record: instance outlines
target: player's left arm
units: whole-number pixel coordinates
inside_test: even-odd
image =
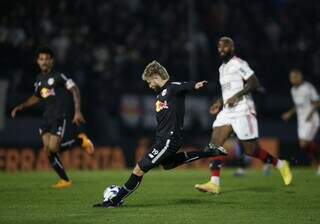
[[[254,72],[249,66],[247,62],[244,61],[239,64],[239,71],[241,75],[242,79],[246,81],[246,84],[245,84],[243,89],[230,98],[226,101],[226,104],[231,107],[235,105],[243,96],[248,94],[252,92],[257,90],[259,87],[260,86],[258,78],[255,76]]]
[[[194,81],[188,82],[172,82],[172,89],[175,94],[178,94],[184,92],[188,92],[193,90],[197,90],[202,88],[205,87],[208,82],[204,80],[205,81],[193,82]]]
[[[246,82],[246,83],[243,89],[237,93],[232,97],[227,100],[226,104],[232,107],[233,106],[245,95],[246,95],[256,90],[260,86],[259,81],[255,75],[254,74],[250,76]]]
[[[73,80],[66,77],[65,75],[61,74],[61,78],[63,79],[65,86],[72,94],[74,103],[74,114],[73,123],[74,123],[79,126],[83,123],[85,123],[85,120],[83,115],[81,111],[81,98],[80,91],[78,87],[74,82]]]

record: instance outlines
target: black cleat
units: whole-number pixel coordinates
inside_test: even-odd
[[[221,146],[215,145],[211,143],[209,143],[207,147],[206,146],[205,151],[210,153],[212,157],[221,156],[227,156],[228,154],[227,150]]]

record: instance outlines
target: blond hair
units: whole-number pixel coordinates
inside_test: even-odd
[[[166,69],[158,62],[154,60],[146,66],[142,75],[142,80],[146,81],[146,78],[148,78],[154,75],[156,75],[160,76],[161,79],[165,80],[170,78],[170,77]]]

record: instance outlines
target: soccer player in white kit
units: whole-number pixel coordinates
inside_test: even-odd
[[[297,69],[292,69],[289,74],[289,78],[292,85],[291,92],[292,97],[294,102],[294,107],[289,110],[282,115],[283,120],[287,121],[295,114],[297,114],[298,128],[298,132],[299,144],[301,149],[306,150],[310,158],[318,163],[318,168],[317,175],[320,175],[320,166],[319,159],[317,155],[317,150],[319,150],[314,140],[320,125],[319,116],[318,110],[320,106],[320,99],[316,89],[310,82],[304,81],[302,72]]]
[[[217,100],[214,104],[212,109],[217,113],[217,117],[213,124],[213,129],[210,143],[207,145],[210,149],[217,145],[222,146],[232,133],[235,133],[243,147],[245,154],[258,159],[267,164],[271,164],[279,169],[281,175],[284,181],[285,185],[289,185],[292,180],[292,175],[287,161],[276,158],[260,147],[258,143],[258,123],[257,123],[255,107],[250,93],[259,87],[259,83],[253,71],[249,66],[247,62],[239,58],[234,55],[234,43],[232,39],[228,37],[221,37],[218,43],[218,52],[223,62],[219,69],[219,79],[222,91],[222,99]],[[211,164],[212,175],[210,181],[204,184],[196,184],[194,187],[200,191],[216,194],[220,193],[220,174],[221,160],[217,156]]]

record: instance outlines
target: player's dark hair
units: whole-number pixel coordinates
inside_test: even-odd
[[[219,41],[223,41],[233,46],[234,46],[234,40],[233,42],[232,38],[225,36],[224,36],[220,38]]]
[[[54,54],[52,50],[48,47],[44,46],[45,47],[41,47],[37,49],[36,53],[36,57],[37,59],[39,55],[42,54],[46,54],[50,55],[51,58],[54,58]]]

